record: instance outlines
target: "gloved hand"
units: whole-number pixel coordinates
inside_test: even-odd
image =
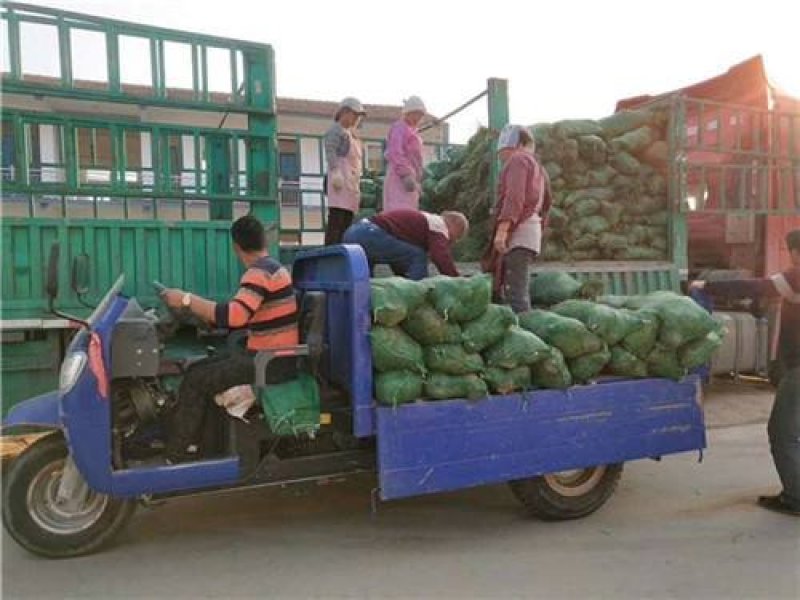
[[[331,177],[331,185],[334,191],[338,192],[342,190],[344,186],[344,179],[340,172],[334,172]]]
[[[411,175],[406,175],[402,180],[404,187],[407,192],[412,192],[416,191],[417,187],[417,183]]]

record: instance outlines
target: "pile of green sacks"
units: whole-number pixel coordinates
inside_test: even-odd
[[[566,299],[545,310],[538,308],[516,316],[509,307],[491,303],[491,278],[484,274],[468,278],[435,277],[417,282],[395,277],[371,280],[373,325],[370,332],[376,397],[381,404],[394,406],[421,399],[478,398],[538,388],[565,388],[577,383],[584,383],[603,373],[627,377],[683,377],[688,370],[705,363],[721,341],[721,330],[711,316],[687,297],[660,293],[642,297],[600,297],[598,302],[582,299]]]

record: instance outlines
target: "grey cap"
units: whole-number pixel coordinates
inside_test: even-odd
[[[367,115],[366,111],[361,103],[357,98],[353,97],[345,97],[340,103],[337,109],[336,114],[337,119],[343,109],[348,109],[357,114],[362,115]]]

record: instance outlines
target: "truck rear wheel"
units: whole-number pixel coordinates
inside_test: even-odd
[[[137,507],[133,500],[115,498],[89,490],[78,502],[66,503],[58,497],[58,492],[68,453],[64,439],[60,434],[54,434],[37,441],[16,458],[10,466],[3,483],[2,519],[6,529],[14,540],[30,552],[49,558],[65,558],[93,552],[109,541],[127,522]]]
[[[581,518],[592,513],[601,507],[613,493],[622,474],[623,464],[619,463],[549,474],[529,479],[510,481],[509,485],[514,495],[523,505],[528,514],[544,520],[564,520]]]

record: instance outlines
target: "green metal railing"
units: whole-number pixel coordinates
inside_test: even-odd
[[[8,65],[2,81],[7,93],[38,93],[88,99],[183,108],[217,110],[222,104],[233,110],[275,114],[274,98],[268,93],[274,80],[272,47],[265,45],[143,25],[15,2],[4,2],[1,9],[8,49]],[[50,67],[45,72],[29,50],[37,40],[57,48],[57,59],[48,61]],[[254,70],[263,71],[264,78],[260,83],[251,76]],[[54,76],[58,85],[49,83]]]

